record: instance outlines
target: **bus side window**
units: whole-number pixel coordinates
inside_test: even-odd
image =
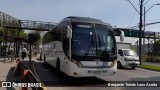
[[[64,52],[67,56],[69,56],[69,52],[68,54],[69,50],[69,39],[67,37],[63,37],[63,45],[62,43]]]
[[[65,31],[67,31],[67,27],[69,23],[68,21],[65,21],[61,23],[61,28],[63,37],[62,38],[63,44],[63,48],[66,55],[68,55],[69,49],[69,40],[66,36],[67,32]]]
[[[123,54],[122,50],[118,50],[118,54],[120,54],[120,56],[123,56]]]

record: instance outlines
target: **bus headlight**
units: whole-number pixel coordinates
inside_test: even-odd
[[[79,66],[77,67],[83,67],[83,65],[79,62],[75,63]]]
[[[78,67],[82,67],[84,66],[80,63],[82,62],[77,61],[72,59],[73,64],[74,62]]]
[[[77,63],[77,61],[73,59],[71,60],[73,63]]]

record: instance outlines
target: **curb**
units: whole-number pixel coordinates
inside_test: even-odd
[[[150,68],[138,67],[139,68],[148,70],[160,72],[160,70],[150,69]]]

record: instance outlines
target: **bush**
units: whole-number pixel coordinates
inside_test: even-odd
[[[142,55],[142,61],[146,61],[148,57],[148,55]]]
[[[160,62],[160,57],[158,56],[148,56],[146,59],[147,62]]]

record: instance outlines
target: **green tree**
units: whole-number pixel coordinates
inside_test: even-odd
[[[52,34],[49,32],[47,32],[43,37],[43,42],[41,43],[46,43],[54,41],[53,39],[54,39]]]
[[[1,43],[4,41],[3,38],[3,30],[0,26],[0,55],[2,52],[1,48],[2,50],[1,46],[2,48],[1,44],[2,45]]]
[[[24,32],[24,30],[18,31],[20,30],[16,29],[8,28],[8,29],[4,27],[0,27],[0,47],[3,47],[1,46],[2,44],[1,45],[2,41],[4,44],[2,45],[7,45],[5,44],[6,42],[9,46],[6,48],[10,48],[12,43],[16,40],[17,41],[19,41],[19,39],[24,40],[26,41],[27,39],[27,33]],[[19,50],[19,49],[17,49],[16,51],[18,54]],[[2,48],[5,49],[5,46]],[[18,33],[19,31],[19,35]],[[19,48],[18,46],[17,48]]]
[[[20,32],[17,30],[19,29],[15,29],[9,28],[10,29],[2,28],[1,26],[0,31],[0,42],[4,42],[2,41],[7,40],[9,42],[13,42],[15,38],[16,38],[26,39],[27,41],[27,33],[24,32],[24,30],[21,30]],[[19,32],[19,34],[18,36],[18,32]]]
[[[40,34],[42,33],[39,31],[34,31],[33,34],[34,34],[33,39],[34,40],[32,40],[34,45],[37,47],[39,46],[42,39]]]
[[[18,35],[19,38],[27,40],[28,38],[28,34],[23,30],[22,29],[19,33],[19,37]]]
[[[3,30],[0,26],[0,45],[3,41]]]

